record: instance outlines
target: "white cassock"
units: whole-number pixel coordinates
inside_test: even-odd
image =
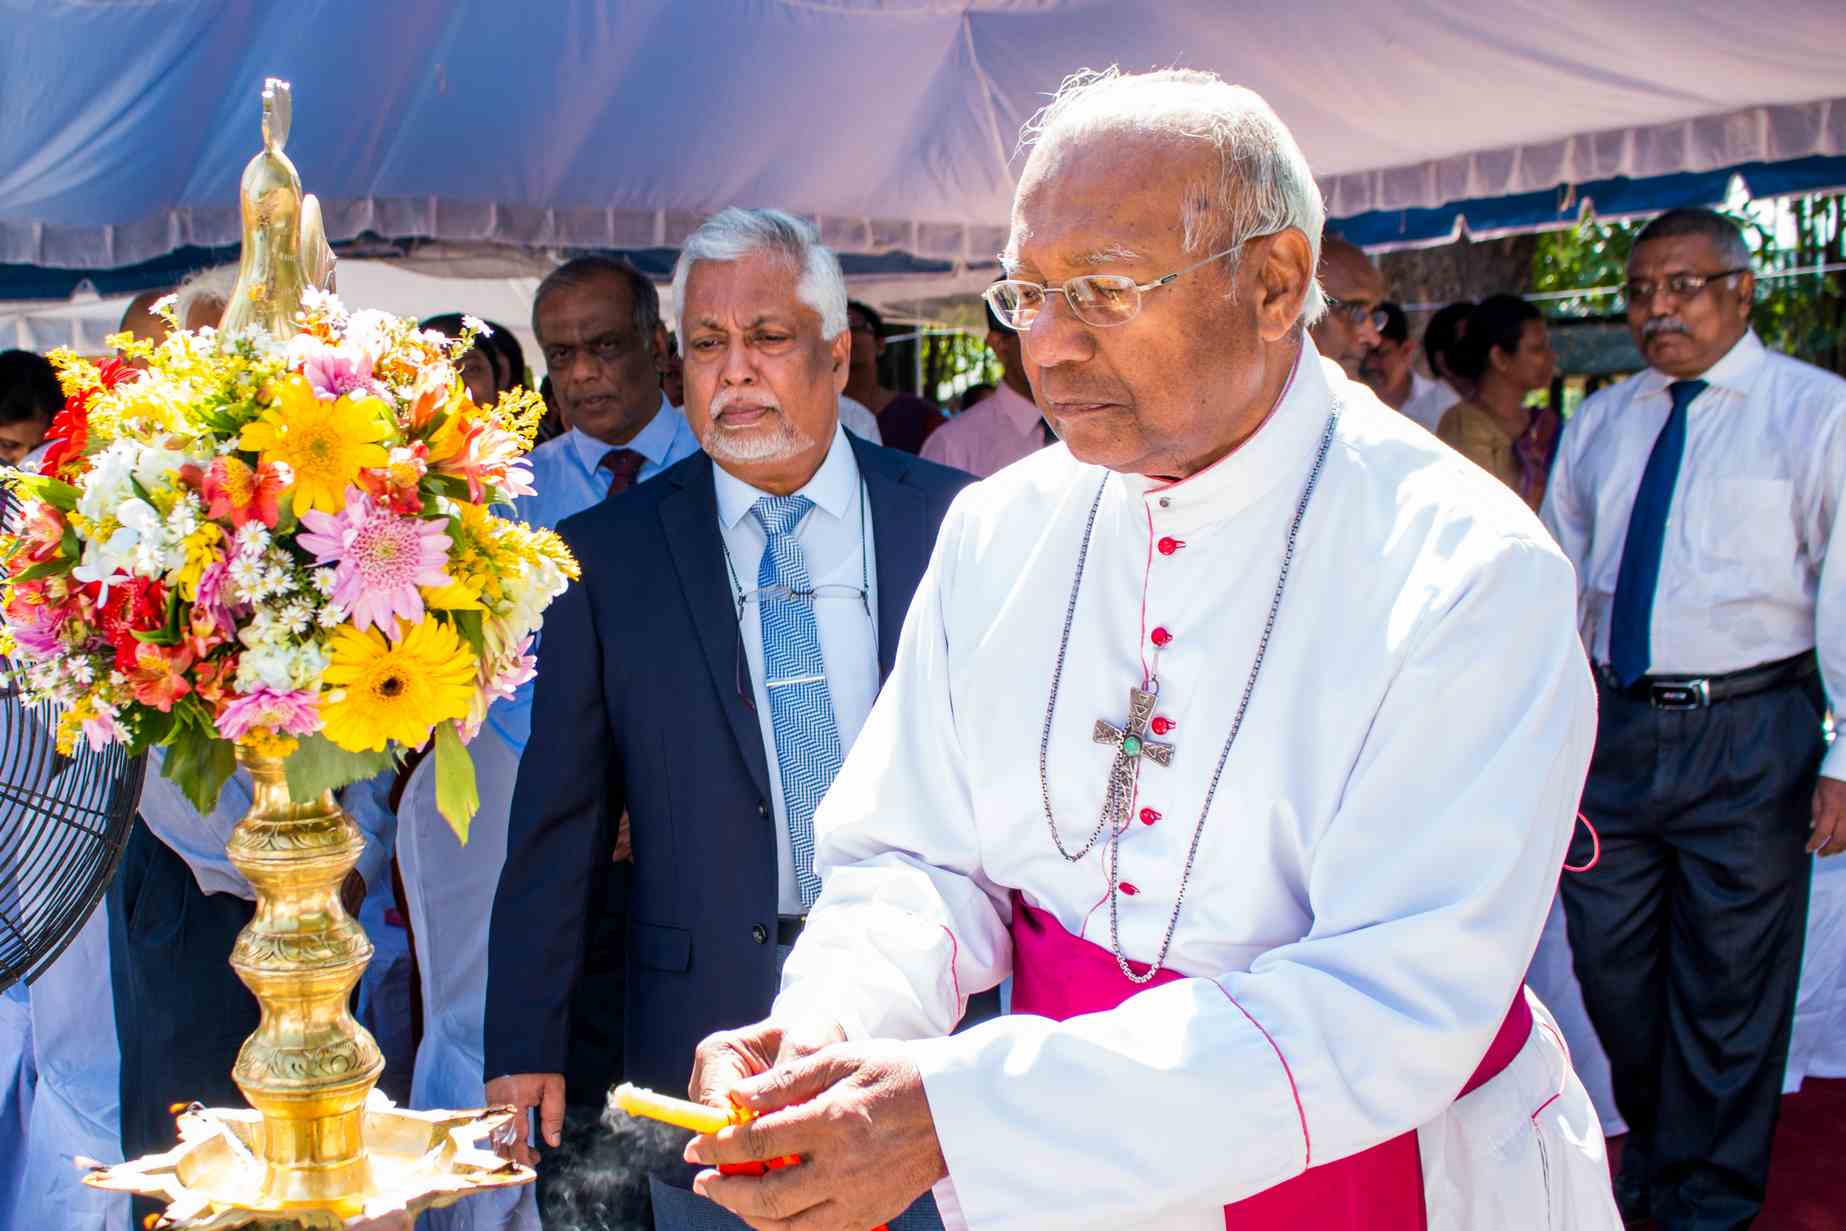
[[[1053,446],[964,491],[947,518],[906,622],[895,671],[817,818],[825,889],[788,964],[774,1017],[828,1016],[857,1038],[899,1038],[920,1069],[950,1175],[937,1194],[949,1222],[980,1228],[1224,1228],[1223,1206],[1415,1129],[1429,1228],[1618,1227],[1596,1118],[1541,1005],[1501,1074],[1456,1101],[1508,1015],[1551,902],[1594,739],[1594,695],[1576,630],[1573,572],[1535,517],[1500,485],[1349,381],[1305,342],[1298,374],[1268,423],[1224,461],[1176,486],[1102,471]],[[1299,538],[1265,664],[1203,829],[1166,965],[1189,976],[1067,1022],[1014,1014],[947,1038],[970,995],[1012,974],[1012,891],[1074,935],[1110,946],[1106,843],[1073,865],[1054,849],[1041,796],[1040,737],[1087,517],[1097,514],[1047,750],[1050,809],[1073,851],[1095,827],[1115,749],[1092,741],[1094,723],[1125,720],[1128,691],[1154,672],[1175,755],[1169,768],[1146,763],[1120,848],[1121,940],[1129,958],[1152,961],[1170,922],[1183,866],[1269,614],[1288,532],[1337,394],[1344,406]]]

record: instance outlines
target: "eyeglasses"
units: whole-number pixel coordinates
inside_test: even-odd
[[[742,592],[738,597],[735,654],[735,683],[738,696],[748,710],[754,713],[756,708],[745,648],[743,622],[744,612],[754,605],[758,608],[759,627],[764,604],[783,602],[803,602],[814,605],[824,602],[854,601],[860,605],[868,622],[874,624],[867,591],[861,587],[842,585],[821,585],[808,590],[795,590],[787,586],[779,585]],[[766,690],[814,682],[824,682],[825,676],[766,681]]]
[[[1685,299],[1696,295],[1712,282],[1730,278],[1750,271],[1746,266],[1708,274],[1678,273],[1659,280],[1643,279],[1629,280],[1623,284],[1623,293],[1629,305],[1647,304],[1663,289],[1675,299]]]
[[[1091,274],[1069,279],[1059,287],[1010,278],[993,284],[982,295],[1001,323],[1018,332],[1032,327],[1049,294],[1063,294],[1073,315],[1085,324],[1100,328],[1125,325],[1140,313],[1144,295],[1171,284],[1185,274],[1242,250],[1243,242],[1148,283],[1136,283],[1131,276],[1119,274]]]
[[[1376,330],[1382,331],[1388,323],[1388,314],[1383,310],[1367,303],[1333,304],[1329,310],[1341,314],[1356,328],[1368,323]]]

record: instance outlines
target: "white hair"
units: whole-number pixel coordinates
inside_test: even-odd
[[[1226,249],[1239,249],[1248,239],[1292,228],[1300,231],[1310,243],[1311,269],[1318,269],[1325,203],[1307,162],[1290,131],[1260,95],[1203,71],[1174,69],[1127,75],[1114,66],[1101,71],[1083,70],[1066,78],[1050,102],[1022,127],[1021,149],[1107,131],[1138,132],[1209,144],[1219,156],[1219,174],[1188,186],[1181,207],[1184,250],[1201,256]],[[1326,299],[1317,280],[1311,283],[1303,307],[1303,324],[1313,325],[1326,310]],[[1238,258],[1235,254],[1226,261],[1234,269]],[[1010,248],[1005,259],[1010,269],[1013,254]]]
[[[234,263],[193,271],[183,279],[177,288],[174,318],[185,329],[193,309],[206,302],[215,301],[220,305],[220,317],[235,288],[239,269]]]
[[[846,288],[839,261],[831,250],[820,244],[816,229],[806,221],[779,210],[728,208],[707,219],[684,243],[674,269],[672,287],[676,333],[684,337],[684,294],[692,265],[701,260],[728,262],[765,252],[784,260],[798,274],[797,297],[820,316],[822,337],[830,341],[848,328]]]

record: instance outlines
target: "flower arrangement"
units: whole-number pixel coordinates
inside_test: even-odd
[[[0,538],[0,652],[11,658],[24,699],[61,704],[59,750],[121,742],[133,754],[164,746],[163,771],[208,811],[234,767],[236,747],[287,758],[291,791],[300,799],[374,775],[433,742],[440,811],[463,839],[478,803],[468,745],[495,700],[510,696],[535,671],[531,647],[544,609],[578,571],[558,536],[503,518],[493,508],[533,491],[526,455],[544,403],[522,389],[485,408],[468,399],[457,365],[482,325],[453,340],[378,311],[347,311],[331,294],[309,293],[295,338],[279,342],[262,330],[173,332],[159,344],[112,337],[124,356],[98,365],[64,351],[52,354],[66,396],[37,473],[5,472],[19,504]]]

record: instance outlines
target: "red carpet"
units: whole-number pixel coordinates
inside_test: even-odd
[[[1799,1093],[1784,1098],[1774,1146],[1767,1201],[1753,1231],[1846,1231],[1846,1158],[1842,1158],[1842,1138],[1846,1136],[1846,1081],[1808,1078]],[[1618,1165],[1624,1139],[1619,1137],[1609,1140],[1612,1167]]]

